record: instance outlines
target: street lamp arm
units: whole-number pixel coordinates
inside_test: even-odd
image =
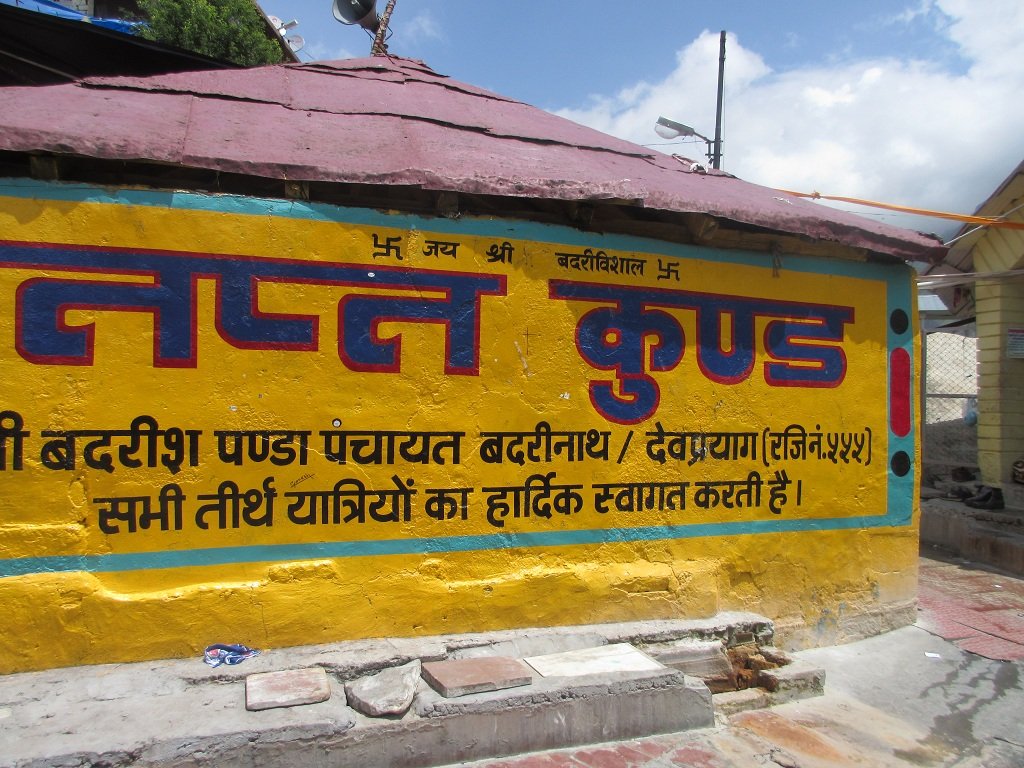
[[[707,158],[713,162],[716,157],[715,142],[707,137],[701,134],[691,127],[665,117],[660,116],[656,122],[655,127],[655,131],[661,138],[670,139],[686,137],[694,137],[703,140],[707,146]]]
[[[720,169],[722,153],[722,120],[726,34],[724,30],[720,32],[720,47],[718,81],[715,140],[712,140],[697,132],[691,127],[661,116],[656,120],[655,131],[660,137],[668,139],[686,136],[693,136],[704,141],[707,146],[707,156],[713,169]]]

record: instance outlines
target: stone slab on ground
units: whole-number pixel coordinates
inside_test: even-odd
[[[324,668],[312,668],[251,674],[245,679],[245,706],[248,711],[258,711],[275,708],[297,706],[320,703],[328,700],[331,696],[330,684]]]
[[[484,656],[507,656],[515,658],[522,658],[594,647],[607,644],[608,640],[602,635],[592,632],[566,632],[564,627],[560,632],[545,630],[532,630],[524,632],[522,636],[484,645],[472,646],[458,649],[450,655],[452,659],[469,658],[476,658]]]
[[[726,654],[722,641],[705,641],[685,640],[652,649],[648,652],[652,658],[665,665],[698,677],[719,677],[733,674],[733,666]]]
[[[667,669],[664,665],[627,643],[618,643],[610,645],[530,657],[523,660],[539,674],[545,677],[577,677],[598,674],[610,674],[624,672],[652,672]]]
[[[825,687],[825,669],[806,663],[797,661],[788,665],[772,669],[759,670],[757,679],[758,685],[772,694],[772,706],[794,700],[822,695]]]
[[[713,696],[714,707],[716,714],[727,716],[742,712],[770,707],[773,703],[772,696],[768,691],[762,688],[752,688],[741,690],[724,692]]]
[[[422,676],[433,688],[447,698],[459,697],[471,694],[529,685],[533,679],[532,670],[521,661],[510,657],[495,656],[452,660],[448,661],[429,662],[422,664]]]
[[[421,662],[417,660],[405,665],[384,670],[374,675],[346,683],[345,690],[349,706],[363,714],[374,717],[404,714],[412,704],[421,675]]]

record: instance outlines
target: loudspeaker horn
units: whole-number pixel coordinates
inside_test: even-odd
[[[349,25],[358,25],[375,33],[379,28],[380,22],[375,10],[376,0],[333,0],[333,16],[342,23]]]

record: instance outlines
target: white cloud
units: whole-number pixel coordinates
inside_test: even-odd
[[[917,6],[907,8],[895,14],[888,22],[894,24],[908,24],[913,22],[920,17],[927,17],[933,14],[935,7],[935,0],[919,0]]]
[[[911,206],[971,213],[1024,158],[1024,72],[1018,52],[1024,47],[1024,4],[1017,0],[924,0],[907,14],[907,23],[917,16],[930,16],[943,45],[954,44],[968,66],[954,73],[937,53],[934,61],[893,57],[834,62],[777,73],[735,36],[729,37],[723,127],[723,169],[755,183],[801,191],[865,198]],[[705,32],[678,53],[676,68],[659,82],[642,82],[617,94],[593,99],[586,109],[560,111],[566,117],[641,144],[655,144],[652,125],[659,114],[682,121],[711,137],[714,130],[718,56],[718,33]],[[950,232],[949,223],[916,217],[895,222],[923,230]],[[695,157],[703,155],[703,143],[658,148]],[[877,217],[874,209],[857,207],[856,212]]]
[[[348,48],[340,48],[332,47],[320,40],[308,42],[299,55],[301,60],[320,61],[325,61],[352,58],[357,57],[357,54],[352,54]],[[367,41],[366,50],[362,55],[368,55],[370,43]]]
[[[442,40],[443,36],[440,25],[428,11],[421,11],[407,21],[403,20],[400,25],[396,24],[391,26],[396,30],[396,35],[401,35],[402,43],[411,46],[432,40]]]

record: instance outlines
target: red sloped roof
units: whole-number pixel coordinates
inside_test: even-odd
[[[802,200],[717,172],[692,172],[689,163],[612,137],[522,103],[437,74],[420,62],[390,56],[237,70],[205,71],[144,77],[90,78],[69,85],[0,89],[0,149],[25,152],[41,151],[112,160],[150,161],[278,179],[415,186],[430,190],[560,200],[607,200],[669,212],[706,214],[783,233],[843,244],[905,259],[933,259],[943,251],[936,239]]]

